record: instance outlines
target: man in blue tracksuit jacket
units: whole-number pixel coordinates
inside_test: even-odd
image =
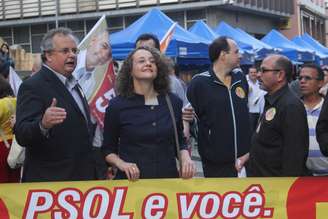
[[[232,39],[224,37],[219,37],[210,44],[209,49],[209,55],[212,65],[208,71],[195,76],[188,87],[187,96],[195,111],[199,129],[198,142],[198,147],[202,162],[205,177],[236,177],[241,170],[248,159],[249,155],[250,143],[251,136],[248,109],[247,105],[248,85],[245,76],[241,71],[236,69],[239,65],[241,57],[237,45]]]

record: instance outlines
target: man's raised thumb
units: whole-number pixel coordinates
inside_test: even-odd
[[[51,107],[55,107],[57,105],[57,101],[56,98],[53,98],[52,100]]]

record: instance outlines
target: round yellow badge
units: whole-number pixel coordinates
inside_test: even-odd
[[[242,99],[246,97],[245,91],[244,91],[242,87],[237,87],[235,90],[236,94],[239,98],[243,98]]]
[[[276,109],[273,107],[271,108],[270,108],[266,111],[265,115],[265,119],[268,121],[270,121],[274,119],[276,113]]]

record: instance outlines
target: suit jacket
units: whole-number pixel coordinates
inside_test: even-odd
[[[87,122],[71,94],[65,86],[53,72],[44,66],[37,74],[23,82],[19,90],[17,100],[17,115],[15,128],[15,132],[18,143],[26,147],[26,156],[22,180],[25,182],[47,181],[95,180],[95,175],[94,160],[92,156],[92,148],[90,132],[88,130]],[[56,125],[49,130],[49,135],[45,137],[42,133],[39,125],[46,110],[51,104],[53,98],[57,98],[57,106],[66,109],[67,116],[63,123]]]

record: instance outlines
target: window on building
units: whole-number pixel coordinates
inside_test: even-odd
[[[205,9],[202,9],[198,10],[190,10],[186,12],[186,24],[188,30],[197,20],[204,20],[202,21],[206,22],[206,11]]]
[[[12,36],[12,28],[8,27],[2,27],[4,28],[0,28],[0,37],[6,42],[10,45],[14,44],[13,43]]]
[[[3,42],[7,42],[8,45],[12,45],[13,44],[12,39],[12,37],[3,37],[1,38],[5,41]]]
[[[40,51],[40,47],[41,41],[45,33],[47,33],[48,29],[47,31],[48,25],[46,24],[40,24],[36,25],[31,25],[31,33],[32,53],[39,53]]]
[[[136,15],[138,16],[129,16],[125,17],[125,28],[129,26],[134,22],[142,16],[140,15]]]
[[[269,9],[271,10],[275,10],[275,1],[277,0],[269,0]]]
[[[39,53],[41,52],[40,45],[41,47],[41,43],[43,36],[43,35],[32,35],[32,53]]]
[[[85,21],[86,25],[86,31],[89,32],[91,30],[98,20],[87,20]]]
[[[263,0],[263,8],[265,9],[269,9],[269,0]]]
[[[285,12],[288,13],[293,14],[294,12],[294,1],[292,0],[286,0],[286,7],[283,8],[285,8]]]
[[[115,32],[119,30],[122,30],[124,27],[124,18],[122,17],[107,17],[107,22],[109,31],[112,32],[114,31]]]
[[[30,44],[27,43],[25,44],[20,43],[22,44],[18,44],[25,50],[26,53],[30,53],[31,51]]]
[[[186,27],[185,24],[186,26],[185,21],[185,16],[184,11],[181,11],[177,12],[172,12],[166,13],[166,15],[176,22],[183,27]]]
[[[31,51],[30,44],[30,31],[29,26],[24,26],[20,27],[15,27],[13,28],[14,38],[14,44],[18,44],[22,46],[25,50],[26,52],[30,52]]]
[[[54,23],[48,23],[48,31],[55,28],[56,26],[56,24]]]
[[[58,26],[61,27],[66,27],[66,22],[64,21],[60,21],[59,23],[58,21]]]
[[[71,29],[73,31],[84,31],[84,21],[82,20],[78,20],[80,21],[67,21],[67,27]]]
[[[35,25],[31,25],[31,32],[32,36],[34,34],[43,34],[47,32],[47,24],[39,24]]]

